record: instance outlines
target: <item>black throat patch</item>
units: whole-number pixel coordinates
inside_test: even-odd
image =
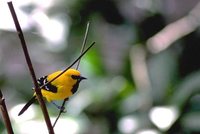
[[[73,87],[71,91],[73,94],[78,90],[79,84],[81,80],[78,80],[74,86]]]

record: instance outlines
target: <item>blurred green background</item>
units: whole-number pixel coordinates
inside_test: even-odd
[[[91,22],[87,45],[95,41],[96,45],[81,59],[80,70],[83,76],[88,77],[87,81],[82,82],[77,93],[70,99],[66,105],[67,113],[64,113],[55,128],[55,132],[61,134],[176,134],[196,134],[200,133],[200,98],[199,94],[200,88],[200,62],[197,57],[200,57],[200,49],[199,14],[198,0],[167,0],[163,1],[159,0],[57,0],[29,0],[25,1],[13,1],[26,41],[37,78],[42,76],[64,68],[71,63],[78,57],[83,39],[87,21]],[[0,2],[0,87],[4,95],[15,133],[26,134],[47,133],[46,127],[38,104],[37,103],[19,117],[17,115],[20,109],[31,97],[33,93],[31,79],[14,25],[9,11],[5,2]],[[52,123],[59,112],[52,104],[46,102]],[[6,133],[2,120],[0,117],[0,133]],[[150,39],[158,39],[153,41]],[[56,102],[60,104],[63,102]]]

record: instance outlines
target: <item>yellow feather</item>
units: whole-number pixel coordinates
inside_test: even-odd
[[[72,91],[74,86],[79,83],[82,79],[86,79],[85,78],[80,76],[80,72],[78,70],[72,69],[68,69],[68,70],[56,79],[50,83],[52,85],[45,89],[41,89],[42,96],[45,97],[48,102],[50,102],[56,100],[63,100],[71,96],[75,91]],[[30,100],[22,109],[19,113],[18,115],[19,115],[23,114],[24,110],[25,112],[32,103],[33,103],[36,98],[35,92],[33,96]],[[62,72],[63,71],[57,71],[47,76],[47,81],[50,81]],[[53,92],[52,89],[48,89],[51,88],[52,88],[53,85],[54,89],[56,86],[56,92]],[[45,79],[46,78],[42,79],[45,80]],[[75,87],[78,88],[78,86]]]
[[[72,90],[73,86],[76,84],[77,80],[72,79],[72,75],[80,76],[80,72],[74,69],[70,69],[68,70],[63,74],[51,83],[53,85],[57,87],[57,93],[55,93],[48,91],[44,89],[41,90],[43,97],[45,97],[46,98],[48,102],[55,100],[62,100],[69,97],[73,94],[71,90]],[[58,71],[56,72],[55,72],[47,76],[47,80],[49,81],[56,77],[56,76],[62,72],[63,71]]]

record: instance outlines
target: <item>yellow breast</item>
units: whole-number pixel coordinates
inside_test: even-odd
[[[46,98],[48,102],[55,100],[62,100],[69,97],[73,94],[72,91],[73,86],[75,85],[77,81],[71,78],[71,76],[69,72],[67,70],[66,72],[52,82],[51,84],[57,88],[57,92],[53,92],[43,89],[41,90],[42,96]],[[58,71],[54,73],[53,73],[49,75],[48,74],[47,81],[53,80],[52,79],[54,78],[63,71]]]

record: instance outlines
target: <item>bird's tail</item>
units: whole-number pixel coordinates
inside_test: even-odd
[[[26,104],[21,110],[18,115],[19,116],[25,112],[29,107],[29,106],[35,102],[36,98],[35,94]]]

